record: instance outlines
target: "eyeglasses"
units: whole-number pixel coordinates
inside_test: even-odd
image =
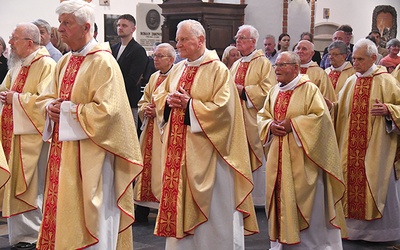
[[[329,54],[327,55],[331,57],[335,57],[343,54],[339,53],[331,53],[333,54]]]
[[[237,40],[241,40],[239,41],[245,40],[252,39],[254,38],[248,38],[244,36],[235,36],[234,39]]]
[[[278,63],[273,65],[273,69],[274,67],[275,69],[279,67],[287,67],[287,65],[294,65],[298,63],[291,62],[289,63]]]
[[[162,59],[160,58],[169,57],[171,56],[158,54],[153,54],[152,57],[155,58]]]
[[[19,38],[11,36],[9,36],[9,40],[11,41],[15,40],[13,41],[22,40],[31,40],[34,41],[32,39],[28,38]]]

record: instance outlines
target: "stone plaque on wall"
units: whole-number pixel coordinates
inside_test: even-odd
[[[161,42],[162,38],[161,27],[162,22],[163,24],[163,18],[161,15],[161,8],[156,4],[152,4],[138,3],[136,10],[136,19],[137,23],[136,38],[137,42],[143,46],[146,51],[152,51],[153,44],[156,42]]]

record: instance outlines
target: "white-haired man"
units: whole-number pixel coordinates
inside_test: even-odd
[[[398,158],[398,142],[400,127],[400,89],[394,77],[388,73],[384,67],[375,65],[377,54],[377,47],[371,40],[363,39],[355,43],[352,58],[356,74],[350,77],[339,94],[337,111],[336,130],[341,157],[341,163],[346,183],[346,191],[343,202],[350,240],[360,240],[380,242],[387,241],[392,241],[400,239],[400,188]]]
[[[256,50],[256,46],[259,35],[257,29],[250,25],[241,25],[236,35],[236,45],[242,57],[233,64],[231,68],[231,72],[239,95],[243,112],[249,151],[253,157],[251,159],[254,183],[255,183],[255,188],[252,193],[255,205],[260,206],[265,206],[265,158],[263,148],[258,134],[257,121],[257,112],[262,108],[265,99],[271,87],[276,84],[276,78],[273,70],[272,65],[261,50]]]
[[[2,103],[1,116],[1,132],[2,144],[10,169],[11,177],[5,188],[5,194],[3,200],[2,215],[8,218],[8,228],[10,245],[17,249],[35,249],[39,229],[42,219],[42,208],[45,173],[49,144],[41,139],[45,120],[39,114],[45,114],[45,109],[39,110],[35,105],[35,101],[52,82],[56,63],[49,56],[48,51],[39,45],[40,37],[39,29],[33,23],[22,23],[17,25],[13,31],[9,42],[11,47],[10,56],[8,61],[10,70],[0,87],[0,99]]]
[[[53,85],[43,99],[48,98],[46,129],[43,138],[51,138],[43,211],[43,218],[38,241],[38,249],[81,249],[91,247],[95,249],[132,249],[132,239],[131,225],[134,220],[133,193],[132,182],[142,169],[140,150],[133,119],[124,85],[123,77],[119,67],[112,55],[108,43],[98,44],[93,37],[94,17],[94,7],[85,1],[77,0],[62,1],[55,11],[59,16],[59,31],[62,39],[72,50],[58,62]]]
[[[258,114],[258,121],[260,136],[268,150],[266,172],[267,183],[266,190],[267,198],[266,211],[268,222],[269,235],[271,242],[271,249],[275,250],[288,249],[342,249],[340,226],[345,230],[344,216],[340,201],[343,196],[345,188],[342,172],[339,166],[339,153],[333,124],[323,96],[315,84],[309,81],[307,76],[299,74],[300,62],[299,56],[293,52],[283,52],[278,56],[275,66],[278,84],[273,87],[268,95],[263,108]]]
[[[186,20],[178,23],[176,38],[178,52],[185,60],[175,65],[168,77],[157,90],[154,98],[158,120],[163,130],[162,166],[164,170],[161,200],[155,230],[155,235],[167,237],[165,249],[244,249],[244,236],[258,232],[258,228],[251,193],[253,186],[247,145],[242,142],[246,140],[243,118],[239,101],[229,70],[220,60],[215,51],[206,50],[205,30],[199,22],[192,20]]]

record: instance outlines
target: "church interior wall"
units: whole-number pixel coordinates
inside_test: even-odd
[[[400,0],[376,0],[372,1],[358,0],[317,0],[316,4],[315,21],[316,24],[328,21],[340,24],[349,24],[354,28],[353,35],[355,41],[366,36],[371,29],[373,8],[378,5],[390,5],[394,7],[399,14],[400,8]],[[16,24],[22,22],[29,22],[39,18],[45,19],[53,26],[58,26],[57,16],[54,12],[60,1],[56,0],[14,0],[12,1],[5,1],[1,4],[0,13],[2,17],[2,24],[0,28],[0,34],[8,43],[8,38]],[[277,38],[282,31],[282,16],[283,10],[282,1],[276,0],[246,0],[245,16],[244,20],[246,24],[250,24],[254,26],[259,30],[260,36],[257,46],[259,48],[263,48],[263,39],[266,34],[273,34]],[[110,0],[110,6],[99,6],[98,0],[94,0],[96,11],[96,22],[99,27],[98,41],[104,41],[104,14],[121,14],[128,13],[133,14],[136,18],[136,6],[138,2],[143,3],[148,3],[161,4],[163,0]],[[289,16],[288,31],[292,38],[291,46],[296,43],[301,32],[309,30],[310,20],[307,8],[306,0],[289,0]],[[215,3],[230,3],[239,4],[241,0],[214,0]],[[323,8],[330,8],[330,16],[329,20],[323,19]],[[400,16],[397,19],[397,27],[400,27]]]

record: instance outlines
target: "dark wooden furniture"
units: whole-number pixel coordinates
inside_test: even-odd
[[[244,10],[247,5],[245,4],[228,4],[208,2],[203,2],[200,0],[165,0],[163,3],[158,5],[162,8],[162,14],[165,18],[162,28],[162,41],[164,42],[175,41],[176,27],[179,22],[186,19],[191,19],[199,21],[205,29],[206,33],[206,45],[208,49],[216,50],[219,55],[221,56],[225,48],[232,43],[238,29],[244,22]]]

